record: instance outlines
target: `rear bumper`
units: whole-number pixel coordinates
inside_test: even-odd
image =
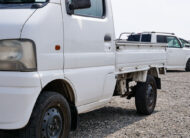
[[[24,127],[28,122],[30,117],[37,98],[41,90],[41,87],[40,78],[37,72],[29,72],[31,73],[25,72],[17,72],[19,73],[11,72],[0,72],[0,129],[18,129]]]

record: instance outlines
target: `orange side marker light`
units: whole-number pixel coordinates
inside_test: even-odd
[[[61,49],[61,46],[60,45],[56,45],[55,48],[56,52],[57,51]]]

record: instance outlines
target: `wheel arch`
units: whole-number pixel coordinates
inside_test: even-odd
[[[69,81],[62,79],[57,79],[55,80],[54,80],[46,84],[43,88],[41,92],[42,93],[49,91],[53,91],[58,93],[65,97],[69,104],[71,112],[71,130],[73,130],[73,131],[77,129],[78,123],[78,111],[76,106],[76,102],[77,98],[76,94],[72,85]]]
[[[159,72],[158,68],[154,67],[152,69],[151,67],[148,71],[148,75],[152,75],[151,76],[159,78]]]
[[[187,56],[185,60],[186,62],[186,63],[190,60],[190,56]],[[185,65],[186,65],[186,64],[185,63]]]
[[[186,59],[185,66],[186,69],[187,67],[187,65],[190,60],[190,59],[189,55]]]
[[[46,91],[54,91],[59,93],[65,97],[69,103],[75,105],[76,103],[76,95],[72,86],[67,80],[61,79],[56,79],[54,80],[53,80],[46,84],[42,89],[41,93],[45,92]]]
[[[68,80],[64,79],[57,78],[59,79],[55,79],[45,83],[43,83],[42,88],[37,98],[33,107],[32,111],[33,113],[34,108],[36,105],[37,101],[41,95],[41,94],[49,91],[56,92],[60,94],[65,97],[70,107],[71,113],[71,130],[73,130],[73,131],[77,129],[78,123],[78,111],[76,105],[77,98],[74,87],[72,85]]]
[[[159,73],[159,69],[155,67],[151,68],[148,70],[147,76],[148,75],[149,75],[153,76],[156,82],[157,88],[157,89],[161,89],[161,81]]]

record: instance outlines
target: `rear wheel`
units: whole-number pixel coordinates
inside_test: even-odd
[[[190,59],[187,61],[186,68],[185,70],[188,72],[190,72]]]
[[[45,92],[40,95],[40,96],[37,102],[31,117],[30,121],[26,127],[20,131],[19,136],[20,134],[20,138],[67,138],[69,135],[70,130],[71,126],[71,115],[69,105],[66,99],[61,95],[57,93],[53,92]]]
[[[147,77],[147,81],[145,83],[139,82],[136,87],[135,98],[135,102],[137,110],[137,112],[143,114],[148,115],[152,114],[154,110],[156,105],[157,95],[157,88],[155,78],[149,75]]]

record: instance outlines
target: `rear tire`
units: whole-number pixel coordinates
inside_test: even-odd
[[[55,92],[43,92],[38,99],[34,109],[30,120],[27,126],[19,131],[19,138],[67,138],[69,137],[69,133],[71,128],[71,114],[68,102],[67,101],[63,96]]]
[[[136,108],[138,113],[146,115],[148,115],[152,114],[155,108],[157,99],[157,89],[156,82],[153,76],[148,75],[147,77],[147,81],[145,83],[139,82],[136,87],[135,98],[135,102]]]
[[[190,59],[187,61],[186,68],[185,70],[188,72],[190,72]]]

